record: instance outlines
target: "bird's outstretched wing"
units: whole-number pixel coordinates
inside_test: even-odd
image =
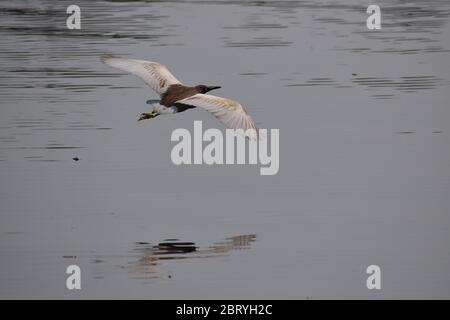
[[[181,82],[176,79],[165,66],[159,63],[150,61],[130,59],[117,58],[110,55],[103,55],[101,58],[104,63],[121,70],[134,74],[142,79],[155,91],[160,95],[161,95],[167,90],[170,85],[177,84],[181,84]]]
[[[245,132],[249,129],[254,129],[249,136],[251,138],[256,138],[257,130],[255,123],[243,107],[237,102],[233,100],[211,95],[203,94],[196,94],[192,96],[178,101],[176,102],[179,103],[203,108],[211,113],[228,128],[235,129],[243,129]]]

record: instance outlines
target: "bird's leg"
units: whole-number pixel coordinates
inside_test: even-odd
[[[141,114],[139,119],[137,120],[139,121],[147,119],[151,119],[159,115],[159,113],[154,110],[150,112],[145,112]]]

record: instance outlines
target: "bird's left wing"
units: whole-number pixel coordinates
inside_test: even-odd
[[[170,85],[177,84],[181,84],[181,82],[174,77],[167,68],[167,67],[159,63],[150,61],[130,59],[118,58],[108,55],[103,55],[101,58],[104,63],[121,70],[134,74],[142,79],[155,91],[160,95],[161,95],[167,90]]]
[[[179,103],[202,108],[210,112],[221,122],[228,128],[235,129],[243,129],[244,132],[251,128],[248,135],[251,139],[256,138],[257,132],[256,126],[253,120],[243,107],[237,102],[230,99],[204,94],[196,94],[192,96],[178,101],[176,102]]]

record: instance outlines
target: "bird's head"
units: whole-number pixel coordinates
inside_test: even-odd
[[[212,90],[222,88],[219,86],[210,86],[202,85],[198,85],[195,87],[199,93],[203,93],[203,94],[208,92]]]

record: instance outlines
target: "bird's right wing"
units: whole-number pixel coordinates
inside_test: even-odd
[[[181,82],[175,78],[165,66],[159,63],[150,61],[118,58],[108,55],[103,55],[101,58],[104,63],[121,70],[128,72],[137,76],[144,80],[150,87],[160,95],[161,95],[167,90],[170,85],[177,84],[181,84]]]
[[[233,100],[216,96],[204,94],[196,94],[192,96],[178,101],[176,102],[179,103],[202,108],[206,110],[212,114],[228,128],[235,129],[242,129],[250,139],[257,139],[258,131],[253,120],[240,103]],[[248,129],[254,129],[249,131],[247,132]]]

